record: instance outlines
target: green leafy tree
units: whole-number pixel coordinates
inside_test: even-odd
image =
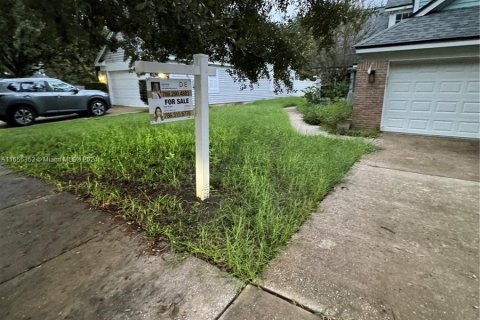
[[[41,16],[49,33],[55,35],[61,45],[69,45],[79,38],[83,39],[88,38],[89,42],[97,46],[106,45],[113,49],[120,47],[125,50],[126,58],[133,62],[137,60],[148,60],[165,61],[173,56],[180,61],[191,61],[193,53],[207,53],[211,60],[222,62],[232,66],[232,72],[239,80],[249,80],[254,83],[263,77],[269,77],[271,66],[277,90],[281,84],[291,87],[290,70],[299,70],[305,61],[299,49],[305,45],[300,37],[295,37],[285,24],[272,21],[271,13],[274,9],[284,13],[289,5],[297,6],[303,26],[309,30],[319,42],[326,46],[332,46],[336,27],[354,18],[356,0],[204,0],[64,0],[53,5],[44,1],[32,0],[23,0],[28,2],[29,7]],[[105,31],[112,32],[122,37],[106,37]]]
[[[25,77],[30,76],[42,66],[48,76],[57,77],[75,83],[92,82],[95,78],[94,60],[100,47],[90,40],[87,33],[82,29],[78,29],[79,33],[68,42],[62,41],[61,36],[56,30],[49,27],[41,12],[34,10],[26,0],[0,0],[0,45],[0,77]]]
[[[0,10],[0,74],[3,76],[29,76],[33,73],[35,65],[38,65],[42,58],[51,54],[51,49],[44,45],[44,41],[42,31],[44,27],[44,23],[35,16],[32,11],[27,10],[23,2],[14,0],[0,0],[0,6],[3,10]]]

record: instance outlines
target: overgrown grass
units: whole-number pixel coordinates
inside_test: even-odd
[[[245,281],[253,280],[286,243],[315,208],[317,204],[363,154],[372,150],[371,146],[359,140],[340,140],[316,136],[303,136],[292,130],[287,116],[282,107],[302,102],[297,98],[256,101],[252,104],[211,108],[211,184],[213,189],[211,199],[203,203],[194,199],[194,121],[185,121],[156,126],[149,125],[147,114],[135,114],[43,124],[26,128],[13,128],[0,131],[0,152],[2,156],[96,157],[96,161],[73,163],[59,162],[11,163],[10,166],[24,173],[52,181],[59,187],[85,197],[95,206],[117,211],[128,219],[133,219],[143,226],[149,235],[167,237],[175,248],[187,251],[221,266]]]

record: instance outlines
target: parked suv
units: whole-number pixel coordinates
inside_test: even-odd
[[[33,124],[37,116],[49,116],[69,114],[73,113],[86,114],[94,116],[103,116],[111,106],[110,100],[108,94],[97,90],[80,90],[74,86],[53,78],[18,78],[16,79],[4,79],[0,80],[0,120],[4,121],[17,126],[24,126]]]

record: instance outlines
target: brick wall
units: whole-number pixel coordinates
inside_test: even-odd
[[[388,61],[370,61],[364,60],[359,63],[357,67],[355,88],[354,95],[352,120],[354,128],[379,128],[380,126],[383,102],[388,65]],[[371,65],[371,70],[375,70],[375,83],[369,83],[368,80],[369,76],[367,72]]]

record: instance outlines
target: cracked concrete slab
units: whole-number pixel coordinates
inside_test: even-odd
[[[321,320],[321,318],[307,311],[265,291],[251,285],[248,285],[222,316],[219,320],[263,320],[280,319],[311,320]]]
[[[15,205],[44,196],[48,195],[53,193],[53,188],[46,183],[39,180],[22,176],[12,173],[0,174],[2,178],[0,185],[0,210]],[[0,166],[0,170],[6,170]]]
[[[60,193],[23,203],[0,211],[0,271],[0,283],[5,281],[23,272],[63,253],[114,227],[112,220],[108,214],[97,212],[90,209],[84,204],[68,193]]]
[[[109,320],[132,319],[214,319],[219,316],[243,286],[241,282],[203,261],[190,256],[180,260],[178,255],[167,253],[156,256],[147,254],[148,248],[141,235],[137,233],[128,235],[122,228],[114,228],[104,237],[97,238],[9,281],[0,285],[0,319],[82,319],[89,320],[102,319]]]
[[[424,174],[371,166],[368,161],[362,161],[354,167],[344,183],[339,185],[321,203],[318,210],[293,238],[285,251],[272,262],[262,278],[262,285],[272,291],[300,303],[317,312],[344,320],[352,319],[385,320],[413,319],[460,320],[478,319],[479,279],[479,219],[480,191],[478,182],[428,175],[433,169]],[[398,161],[390,160],[384,165],[394,167]],[[387,159],[391,156],[374,155],[380,158]],[[448,174],[458,176],[451,169]],[[380,152],[393,152],[388,148]]]

